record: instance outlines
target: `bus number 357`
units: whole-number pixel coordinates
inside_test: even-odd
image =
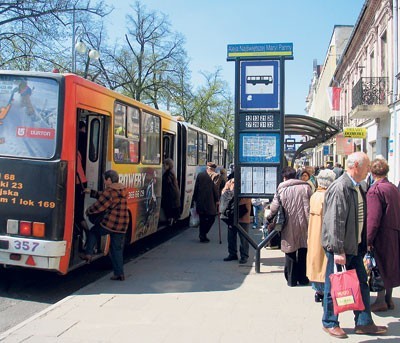
[[[14,241],[14,248],[17,250],[21,250],[34,252],[39,245],[39,243],[38,242],[20,241]]]

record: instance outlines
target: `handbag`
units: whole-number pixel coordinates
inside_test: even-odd
[[[279,207],[277,213],[274,218],[273,222],[274,224],[274,229],[279,232],[282,231],[282,230],[286,224],[287,218],[284,207],[283,206],[278,192],[277,194],[277,198],[279,203]]]
[[[360,285],[355,268],[347,271],[345,266],[342,266],[342,271],[338,272],[336,263],[334,266],[334,273],[329,276],[331,284],[331,289],[330,291],[333,303],[334,310],[334,314],[337,315],[342,312],[351,310],[354,311],[361,311],[365,309],[361,294]]]
[[[378,268],[376,264],[376,262],[373,251],[368,251],[370,252],[367,252],[364,258],[367,262],[368,261],[366,265],[367,265],[368,269],[367,271],[368,275],[368,282],[369,288],[371,292],[379,292],[385,290],[385,288],[384,283]]]
[[[373,292],[379,292],[385,290],[385,288],[384,283],[378,268],[376,266],[372,268],[369,278],[368,282],[370,291]]]

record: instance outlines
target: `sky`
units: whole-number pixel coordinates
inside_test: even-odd
[[[245,1],[233,0],[141,0],[147,9],[167,14],[172,30],[181,33],[186,39],[185,48],[189,57],[192,74],[192,82],[195,88],[203,83],[204,78],[199,72],[213,73],[221,67],[221,77],[228,82],[232,95],[234,95],[234,62],[226,62],[227,44],[275,43],[293,43],[294,60],[285,61],[285,114],[305,114],[306,100],[313,73],[313,62],[316,58],[318,64],[323,64],[335,25],[355,25],[365,0],[250,0]],[[133,1],[121,0],[117,2],[109,0],[115,9],[112,15],[113,26],[108,29],[110,37],[125,31],[125,13],[132,12],[130,5]]]

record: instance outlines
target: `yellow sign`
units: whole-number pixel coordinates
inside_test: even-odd
[[[343,134],[345,138],[358,138],[365,139],[367,136],[367,130],[366,128],[354,127],[345,127],[343,130]]]

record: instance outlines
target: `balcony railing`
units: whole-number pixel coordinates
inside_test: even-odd
[[[352,90],[352,109],[360,105],[388,105],[388,77],[362,77],[355,85]]]
[[[331,118],[330,116],[328,123],[337,126],[340,130],[341,131],[342,131],[344,127],[349,126],[349,121],[347,117],[345,116],[332,116]]]

